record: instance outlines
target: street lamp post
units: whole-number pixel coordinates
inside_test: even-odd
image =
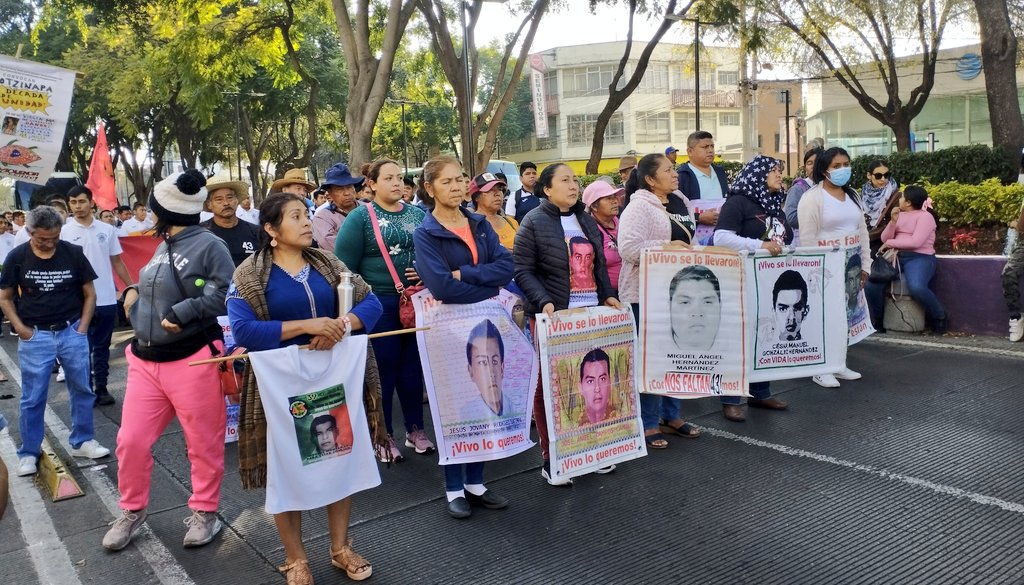
[[[466,13],[469,8],[468,2],[464,1],[460,3],[461,8],[460,14],[462,33],[462,52],[464,83],[463,105],[467,110],[463,124],[463,132],[465,139],[463,146],[463,167],[470,177],[475,176],[475,149],[473,133],[472,114],[473,109],[472,102],[472,93],[470,72],[468,33]]]
[[[665,14],[665,20],[692,22],[694,23],[694,81],[695,103],[695,131],[701,130],[700,105],[700,58],[699,54],[700,46],[701,25],[719,26],[726,23],[718,22],[701,21],[699,18],[686,18],[681,15],[671,14]]]
[[[405,168],[407,172],[409,168],[408,139],[405,106],[408,105],[427,105],[421,102],[410,101],[402,99],[396,99],[388,98],[387,101],[393,104],[399,104],[401,107],[402,129],[403,139],[403,155]]]
[[[237,180],[242,180],[240,138],[240,129],[241,125],[239,96],[244,95],[251,97],[265,97],[266,93],[232,91],[223,91],[222,95],[229,95],[234,97],[235,114],[236,120],[235,137],[237,173],[238,175]]]
[[[790,109],[791,93],[789,89],[780,90],[780,94],[784,96],[785,112],[786,153],[787,170],[792,169],[791,162],[791,150],[790,127]]]

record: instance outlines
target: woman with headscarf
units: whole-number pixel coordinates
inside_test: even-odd
[[[855,239],[861,241],[859,257],[852,254],[847,261],[847,270],[853,278],[847,284],[847,303],[856,307],[857,297],[868,276],[866,269],[871,263],[869,247],[864,243],[868,241],[868,229],[865,212],[857,195],[848,185],[851,172],[851,159],[844,149],[832,146],[819,155],[813,171],[815,186],[805,193],[798,208],[801,228],[801,242],[807,246],[844,246],[846,242]],[[845,366],[834,374],[825,374],[813,377],[813,381],[820,386],[828,388],[840,387],[839,380],[856,380],[862,378],[861,374]]]
[[[633,172],[644,185],[631,193],[631,204],[623,211],[619,227],[619,251],[622,261],[619,283],[619,294],[622,302],[629,302],[639,324],[640,300],[640,257],[643,249],[657,247],[689,247],[696,227],[696,221],[690,200],[678,190],[678,175],[671,161],[662,153],[644,155]],[[640,394],[641,415],[648,449],[666,449],[669,445],[663,433],[689,438],[699,437],[701,431],[680,417],[682,399],[654,394]],[[670,205],[686,212],[682,213],[668,212]]]
[[[793,234],[782,208],[784,196],[782,181],[783,161],[759,154],[740,171],[730,188],[728,196],[721,210],[714,235],[714,245],[738,251],[744,250],[753,251],[764,249],[774,256],[781,254],[785,245],[792,241]],[[774,410],[784,410],[788,407],[787,403],[771,396],[769,382],[750,383],[749,391],[752,397],[748,402],[749,406]],[[740,396],[730,396],[721,398],[724,418],[737,422],[745,421],[746,416]]]
[[[289,193],[277,193],[267,198],[260,207],[262,249],[242,263],[234,273],[233,284],[227,300],[227,308],[235,343],[254,352],[308,343],[311,350],[329,350],[347,335],[372,329],[382,314],[381,304],[360,275],[353,274],[353,305],[348,314],[339,315],[336,291],[342,273],[350,270],[332,254],[312,247],[313,231],[302,196]],[[284,478],[268,476],[267,421],[254,371],[249,367],[241,397],[238,451],[241,480],[244,488],[266,487],[268,481],[288,481]],[[352,549],[348,529],[351,507],[351,496],[326,504],[331,546],[330,553],[332,564],[354,580],[363,580],[372,574],[371,564]],[[307,585],[313,582],[301,536],[301,510],[290,510],[272,514],[287,558],[281,569],[290,585]],[[387,444],[380,395],[380,382],[373,350],[371,345],[367,349],[363,401],[373,443],[380,448]]]
[[[866,216],[868,235],[870,242],[870,254],[873,259],[882,243],[881,235],[889,223],[892,209],[898,207],[900,198],[902,194],[899,189],[899,185],[886,161],[879,159],[868,164],[867,180],[860,191],[860,200]]]

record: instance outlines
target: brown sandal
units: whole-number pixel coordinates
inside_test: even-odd
[[[314,585],[313,577],[306,559],[298,559],[287,564],[278,567],[278,570],[286,576],[286,581],[287,585]]]
[[[372,567],[370,563],[351,548],[352,541],[350,538],[344,547],[337,551],[331,549],[331,559],[332,565],[345,571],[348,578],[356,581],[360,581],[369,578],[372,574]]]

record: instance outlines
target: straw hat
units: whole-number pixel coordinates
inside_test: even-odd
[[[215,175],[207,179],[206,188],[207,193],[211,194],[220,189],[231,189],[240,201],[249,195],[248,185],[242,181],[233,180],[226,174],[222,172]]]
[[[289,169],[285,174],[283,178],[277,180],[271,185],[271,193],[279,192],[285,187],[292,184],[303,184],[311,193],[318,185],[307,180],[306,169]]]

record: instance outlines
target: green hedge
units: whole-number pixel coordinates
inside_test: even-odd
[[[937,184],[955,181],[962,184],[978,184],[987,179],[998,178],[1004,183],[1011,183],[1017,179],[1016,157],[1006,156],[1004,150],[1000,148],[995,149],[985,145],[970,145],[950,147],[933,152],[895,152],[888,156],[868,155],[857,156],[852,162],[853,174],[850,185],[858,189],[864,184],[869,164],[873,161],[879,159],[885,160],[901,185],[927,182]]]
[[[954,226],[982,226],[999,224],[1004,225],[1018,218],[1024,198],[1024,185],[1016,183],[1004,186],[998,179],[992,178],[977,184],[963,184],[955,181],[938,184],[925,183],[925,187],[933,201],[935,209],[943,220]]]

